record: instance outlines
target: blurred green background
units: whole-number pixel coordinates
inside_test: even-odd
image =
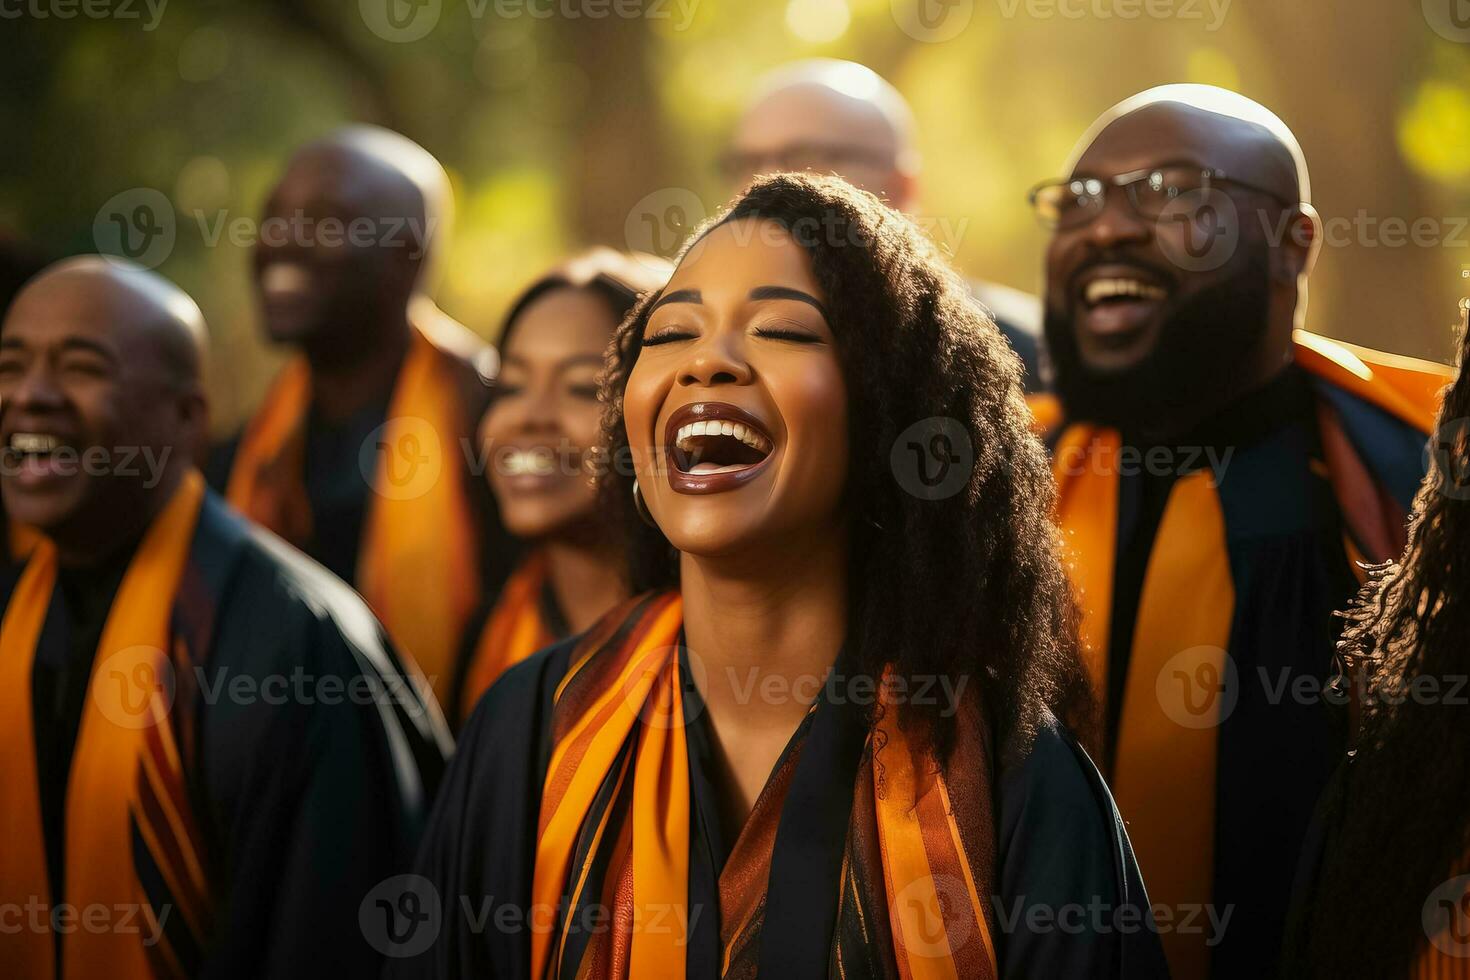
[[[247,276],[248,249],[217,233],[222,220],[253,219],[292,146],[348,120],[372,121],[401,131],[436,153],[453,175],[459,207],[439,293],[441,305],[478,332],[493,336],[510,295],[569,249],[596,243],[672,252],[681,232],[728,196],[716,166],[730,126],[759,74],[788,59],[825,55],[862,61],[892,81],[914,104],[924,163],[921,211],[965,272],[1035,292],[1044,238],[1023,200],[1028,186],[1059,171],[1074,140],[1097,113],[1119,98],[1164,81],[1200,81],[1230,86],[1274,108],[1299,135],[1312,167],[1317,207],[1333,224],[1311,290],[1310,326],[1332,336],[1416,356],[1449,359],[1457,301],[1470,284],[1470,20],[1456,16],[1463,0],[951,0],[178,0],[11,0],[0,0],[0,154],[0,245],[42,260],[97,249],[94,221],[110,198],[152,188],[171,205],[175,240],[157,268],[195,294],[213,327],[217,426],[230,429],[259,397],[281,355],[261,342]]]

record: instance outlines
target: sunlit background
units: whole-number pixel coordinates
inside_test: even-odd
[[[682,231],[727,197],[717,164],[730,126],[759,74],[788,59],[825,55],[863,61],[893,82],[914,104],[923,159],[922,214],[965,272],[1035,292],[1044,238],[1023,201],[1028,186],[1058,172],[1074,139],[1101,109],[1136,90],[1168,81],[1210,82],[1235,88],[1275,109],[1299,135],[1312,168],[1317,206],[1336,225],[1312,283],[1310,325],[1326,334],[1411,355],[1448,359],[1457,301],[1470,283],[1470,21],[1456,17],[1456,0],[1232,0],[474,0],[171,0],[90,0],[92,17],[78,0],[0,0],[0,74],[5,80],[0,137],[0,235],[7,249],[43,260],[96,249],[98,210],[117,195],[157,191],[173,215],[174,241],[157,268],[195,294],[213,327],[217,424],[229,429],[256,400],[281,356],[260,341],[243,248],[227,223],[254,217],[292,146],[350,119],[399,129],[437,154],[454,177],[459,208],[439,294],[442,306],[480,333],[493,337],[509,296],[568,249],[595,243],[672,252]]]

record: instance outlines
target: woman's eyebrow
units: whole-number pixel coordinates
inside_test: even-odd
[[[806,303],[816,309],[830,323],[830,318],[824,305],[815,297],[804,291],[789,287],[768,285],[758,287],[750,291],[749,296],[750,300],[769,300],[773,299],[792,300]]]
[[[702,295],[698,289],[681,289],[662,295],[649,309],[649,314],[651,314],[663,305],[671,303],[685,303],[702,304]]]

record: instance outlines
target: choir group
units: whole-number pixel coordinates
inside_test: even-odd
[[[1232,91],[1185,84],[1147,90],[1105,111],[1028,200],[1049,235],[1041,297],[960,276],[915,220],[920,177],[913,118],[896,90],[861,65],[815,60],[770,75],[738,123],[725,160],[734,197],[669,260],[601,246],[570,256],[519,292],[490,346],[435,305],[431,289],[453,201],[446,172],[425,148],[375,126],[349,126],[302,147],[284,164],[261,223],[364,222],[384,232],[363,243],[261,235],[251,266],[265,335],[292,354],[238,434],[211,444],[207,329],[196,302],[162,276],[112,256],[75,256],[43,270],[15,296],[0,327],[1,598],[0,965],[21,978],[315,977],[738,978],[1460,977],[1470,975],[1470,729],[1462,722],[1470,636],[1470,379],[1438,364],[1351,346],[1306,329],[1307,283],[1323,242],[1303,150],[1278,116]]]

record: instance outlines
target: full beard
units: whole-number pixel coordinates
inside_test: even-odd
[[[1125,432],[1154,432],[1167,428],[1170,418],[1198,418],[1198,406],[1223,406],[1238,389],[1243,366],[1256,356],[1266,337],[1269,299],[1268,272],[1264,255],[1244,256],[1237,271],[1225,280],[1183,297],[1162,311],[1164,322],[1156,347],[1137,366],[1117,371],[1097,372],[1081,362],[1074,326],[1075,302],[1060,310],[1048,303],[1043,321],[1056,388],[1069,421],[1086,421],[1118,428]]]

